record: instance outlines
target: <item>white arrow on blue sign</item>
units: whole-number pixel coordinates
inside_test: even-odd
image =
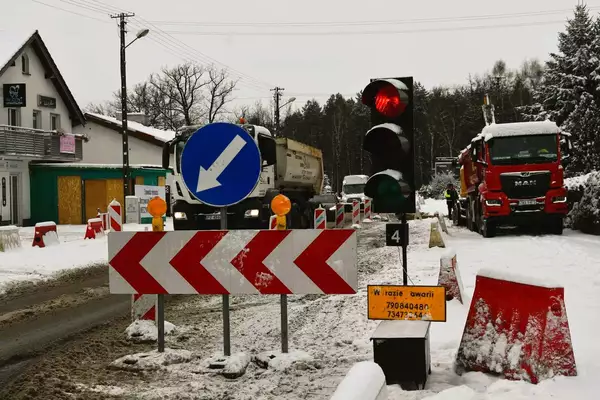
[[[181,157],[181,173],[184,183],[189,191],[199,200],[208,205],[216,207],[225,207],[239,203],[252,193],[259,181],[262,169],[262,162],[259,148],[251,135],[239,126],[228,123],[212,123],[201,128],[192,134],[185,144]]]

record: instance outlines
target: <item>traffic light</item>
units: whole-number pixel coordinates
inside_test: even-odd
[[[374,213],[415,213],[414,146],[413,117],[413,77],[403,77],[402,78],[374,79],[365,88],[362,95],[362,103],[370,107],[372,128],[366,133],[363,142],[363,149],[371,154],[372,166],[371,173],[364,190],[365,196],[372,198],[372,208]]]

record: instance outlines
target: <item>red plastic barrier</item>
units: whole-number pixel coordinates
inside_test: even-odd
[[[49,232],[57,232],[56,223],[48,221],[50,222],[43,222],[35,224],[35,229],[33,241],[32,246],[33,247],[37,246],[43,248],[47,246],[44,242],[44,235]]]
[[[558,375],[567,376],[576,376],[577,372],[564,300],[564,289],[560,287],[546,287],[532,284],[524,277],[501,278],[493,271],[480,271],[476,278],[476,286],[456,360],[457,374],[466,371],[478,371],[498,374],[512,380],[524,380],[536,384],[542,380]]]

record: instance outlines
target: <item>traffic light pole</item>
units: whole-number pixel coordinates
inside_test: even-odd
[[[404,238],[402,245],[402,255],[403,277],[403,285],[408,287],[408,271],[407,258],[408,236],[408,224],[406,219],[406,215],[407,214],[403,213],[401,219],[401,229],[403,229],[404,234]]]

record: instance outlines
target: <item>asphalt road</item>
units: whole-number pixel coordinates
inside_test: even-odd
[[[0,360],[0,387],[4,386],[44,352],[49,346],[59,343],[87,330],[109,322],[113,319],[127,315],[130,311],[130,297],[126,295],[109,295],[108,290],[108,279],[107,266],[90,268],[87,273],[78,273],[50,283],[46,285],[39,285],[11,293],[6,296],[0,296]]]

